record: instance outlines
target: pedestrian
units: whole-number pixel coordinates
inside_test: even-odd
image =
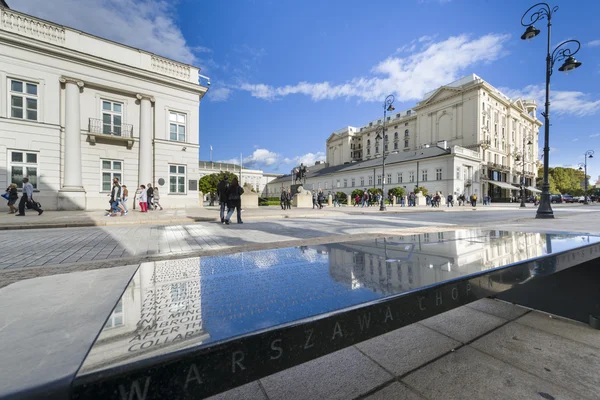
[[[6,195],[2,197],[8,200],[7,204],[10,210],[9,214],[15,214],[16,212],[16,208],[14,205],[18,199],[18,193],[16,184],[12,183],[11,183],[6,190]]]
[[[147,195],[147,191],[145,185],[140,185],[138,200],[140,207],[140,212],[147,212],[148,210]]]
[[[354,199],[354,207],[359,206],[360,202],[361,202],[361,198],[359,194],[356,194],[355,198]]]
[[[42,215],[43,211],[37,202],[33,198],[33,190],[34,190],[33,186],[29,181],[28,177],[23,177],[23,185],[22,190],[23,192],[18,207],[19,213],[15,214],[17,216],[25,216],[25,209],[26,205],[31,209],[38,211],[38,215]]]
[[[228,175],[225,174],[217,186],[217,194],[220,205],[220,219],[222,224],[225,223],[225,208],[228,202],[227,195],[227,189],[229,188]]]
[[[324,208],[323,207],[322,203],[324,202],[324,195],[321,188],[319,191],[317,197],[318,208],[320,209]]]
[[[152,210],[153,208],[152,203],[153,205],[153,196],[154,190],[151,184],[152,183],[148,183],[147,190],[146,189],[147,201],[147,210]]]
[[[242,224],[243,222],[241,218],[241,196],[244,192],[244,190],[239,184],[237,178],[233,178],[231,184],[226,191],[227,195],[227,202],[228,212],[225,218],[225,224],[228,225],[230,224],[230,219],[233,214],[234,210],[237,210],[237,223]]]
[[[339,197],[337,192],[335,192],[333,198],[333,206],[336,207],[340,207],[339,201]]]
[[[477,199],[477,197],[474,193],[473,196],[472,194],[470,198],[471,202],[471,206],[473,207],[476,207]]]
[[[109,195],[110,197],[109,201],[110,207],[110,211],[105,216],[116,216],[120,213],[122,217],[125,213],[125,209],[121,203],[122,195],[122,189],[119,183],[118,178],[113,178],[113,185],[111,191]]]
[[[161,211],[163,210],[163,208],[160,204],[160,199],[159,188],[155,186],[153,192],[153,196],[154,210],[156,210],[159,206]]]
[[[313,209],[314,209],[318,207],[317,204],[317,195],[315,190],[312,191],[312,195]]]
[[[453,207],[454,203],[453,195],[451,194],[450,193],[447,197],[447,207]]]
[[[280,205],[282,210],[285,210],[287,206],[286,205],[287,195],[287,191],[284,189],[283,188],[280,197]]]
[[[128,212],[127,199],[128,201],[128,190],[126,185],[122,185],[122,205],[125,211],[125,214],[129,213]]]
[[[291,189],[288,189],[286,196],[286,207],[289,211],[291,208],[292,196]]]

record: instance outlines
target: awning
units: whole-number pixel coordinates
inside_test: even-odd
[[[542,191],[536,188],[532,187],[528,186],[530,187],[526,187],[526,190],[530,191],[534,193],[541,193]]]
[[[504,189],[514,190],[518,190],[520,189],[508,183],[504,182],[495,181],[489,180],[488,183],[498,186]]]

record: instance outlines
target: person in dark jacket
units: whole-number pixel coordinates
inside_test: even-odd
[[[225,218],[225,224],[228,225],[230,224],[230,219],[234,211],[234,209],[237,210],[237,223],[242,225],[243,221],[241,219],[241,196],[244,192],[244,190],[240,185],[239,187],[238,179],[234,178],[231,184],[228,188],[226,192],[227,196],[227,202],[228,212]]]
[[[13,183],[12,182],[6,190],[6,191],[8,195],[8,201],[7,205],[9,206],[10,210],[9,214],[15,214],[17,209],[14,205],[18,199],[18,193],[16,184]]]
[[[284,189],[283,188],[280,197],[280,205],[282,210],[285,210],[287,207],[287,191]]]
[[[288,189],[286,199],[286,207],[287,209],[291,209],[292,196],[291,189]]]
[[[147,189],[147,206],[149,210],[152,210],[153,208],[153,204],[154,190],[151,184],[149,183],[148,182]]]
[[[227,198],[227,190],[229,186],[228,177],[226,174],[217,186],[217,194],[220,205],[220,219],[222,224],[225,223],[225,208],[227,204],[228,199]]]

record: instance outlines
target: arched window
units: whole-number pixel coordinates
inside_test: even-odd
[[[398,132],[395,132],[394,135],[394,139],[398,139]]]
[[[370,144],[370,140],[371,139],[367,140],[367,146],[370,146],[371,142]]]
[[[409,135],[409,131],[407,128],[404,133],[406,137],[407,136]]]
[[[384,140],[386,143],[388,140],[388,136],[386,133]]]

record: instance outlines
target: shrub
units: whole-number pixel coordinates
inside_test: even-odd
[[[404,197],[406,193],[406,190],[402,187],[397,187],[389,189],[388,194],[388,195],[391,194],[395,197]]]

